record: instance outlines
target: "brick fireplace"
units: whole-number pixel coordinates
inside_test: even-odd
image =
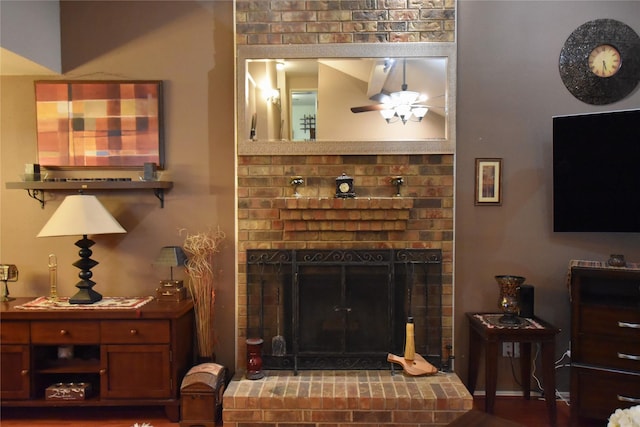
[[[452,344],[452,321],[453,187],[453,155],[372,155],[368,156],[240,156],[238,171],[238,318],[237,367],[246,367],[246,343],[248,323],[247,300],[247,250],[300,249],[439,249],[441,256],[441,273],[442,347]],[[357,197],[353,199],[335,199],[335,178],[343,173],[353,177]],[[290,183],[292,177],[302,177],[305,183],[297,189],[299,196],[294,198],[294,188]],[[391,177],[402,176],[404,181],[398,198]]]
[[[453,216],[453,155],[427,154],[423,155],[374,155],[240,156],[238,171],[238,311],[237,374],[225,392],[223,417],[225,424],[233,427],[290,425],[319,426],[355,425],[366,426],[400,425],[413,426],[446,425],[472,407],[472,397],[455,374],[442,372],[430,377],[409,377],[396,370],[395,375],[386,368],[375,370],[313,370],[301,369],[296,376],[292,370],[268,370],[264,379],[253,381],[245,378],[247,333],[251,326],[248,299],[248,279],[252,273],[247,270],[248,254],[253,251],[290,250],[392,250],[413,249],[436,250],[440,257],[441,303],[441,331],[439,355],[449,355],[447,346],[452,344],[453,306],[452,296]],[[335,199],[335,178],[343,173],[353,177],[357,197],[353,199]],[[294,176],[305,180],[296,197],[291,181]],[[402,176],[404,182],[397,197],[392,177]]]
[[[224,424],[231,427],[273,426],[443,426],[471,408],[473,399],[455,374],[441,372],[434,376],[414,378],[384,370],[301,370],[295,377],[290,370],[270,370],[263,379],[254,381],[245,379],[242,369],[246,366],[246,341],[249,324],[247,250],[408,249],[438,250],[441,255],[441,354],[449,353],[444,348],[453,342],[453,230],[454,156],[450,154],[400,155],[372,155],[268,155],[238,156],[238,269],[237,374],[224,395]],[[272,1],[236,0],[237,45],[417,42],[455,42],[455,0],[406,0],[380,1],[341,0],[305,1]],[[344,173],[354,178],[357,199],[335,199],[335,178]],[[402,176],[404,181],[398,198],[391,177]],[[301,177],[304,181],[295,198],[291,177]]]

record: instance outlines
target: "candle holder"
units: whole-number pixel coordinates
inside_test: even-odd
[[[298,192],[298,188],[299,186],[304,185],[304,179],[300,176],[295,176],[297,177],[292,177],[290,180],[290,185],[293,187],[294,191],[294,196],[299,198],[300,194]]]
[[[499,285],[500,289],[500,295],[498,303],[499,308],[503,311],[504,315],[498,321],[503,324],[516,325],[522,323],[518,316],[519,312],[518,299],[518,287],[523,284],[526,279],[524,277],[511,275],[497,275],[495,278]]]
[[[257,380],[263,378],[264,374],[262,370],[263,361],[262,360],[262,353],[263,339],[259,338],[250,338],[246,340],[247,348],[247,378],[251,380]]]
[[[0,264],[0,279],[4,284],[0,301],[5,302],[15,300],[15,298],[9,296],[9,291],[8,287],[7,282],[16,282],[18,279],[18,270],[16,266],[12,264]]]
[[[391,184],[395,186],[396,186],[396,192],[395,196],[400,198],[401,194],[400,189],[403,184],[404,186],[404,180],[402,176],[395,176],[390,179]]]

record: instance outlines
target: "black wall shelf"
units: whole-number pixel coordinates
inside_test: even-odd
[[[42,209],[45,205],[44,194],[45,191],[89,191],[140,190],[149,189],[153,190],[154,194],[160,201],[160,207],[164,208],[164,191],[173,187],[173,182],[169,181],[132,181],[80,180],[75,180],[71,181],[34,181],[6,182],[6,189],[23,189],[27,191],[29,196],[40,202]]]

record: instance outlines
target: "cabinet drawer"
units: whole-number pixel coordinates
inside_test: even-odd
[[[4,344],[28,344],[30,340],[30,336],[29,323],[20,321],[2,321],[0,324],[0,342]]]
[[[35,321],[31,323],[31,341],[35,344],[98,344],[100,341],[100,331],[99,322],[87,321]]]
[[[635,341],[610,339],[602,336],[588,335],[590,336],[582,336],[577,343],[577,348],[573,354],[575,362],[590,364],[606,367],[630,370],[640,372],[640,341]]]
[[[636,340],[640,340],[640,310],[619,308],[614,309],[602,307],[584,305],[580,307],[580,332],[607,335],[615,337],[628,337]]]
[[[572,368],[571,372],[572,378],[572,390],[577,389],[579,393],[577,402],[572,396],[572,405],[577,403],[579,415],[591,418],[607,419],[617,408],[626,408],[640,404],[640,374],[624,374],[615,372],[584,368]]]
[[[124,320],[122,321],[105,321],[101,322],[101,331],[102,343],[117,344],[159,343],[170,343],[170,322],[162,320]]]

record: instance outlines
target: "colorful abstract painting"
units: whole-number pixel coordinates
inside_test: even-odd
[[[149,161],[163,168],[162,81],[36,81],[35,86],[37,126],[38,162],[43,167],[102,167],[117,168],[140,167]]]

